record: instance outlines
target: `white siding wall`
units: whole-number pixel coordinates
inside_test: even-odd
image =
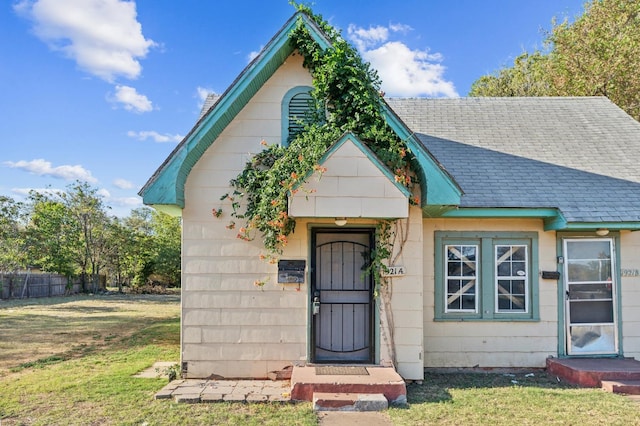
[[[389,324],[392,320],[394,327],[393,339],[396,350],[396,367],[398,372],[403,378],[413,380],[423,380],[423,308],[422,304],[424,288],[423,283],[422,227],[423,223],[421,210],[416,207],[410,207],[408,220],[402,219],[398,221],[400,228],[396,228],[399,240],[402,240],[401,233],[406,232],[407,238],[395,263],[396,266],[406,266],[406,275],[390,280],[389,288],[391,297],[392,316],[388,318],[383,302],[380,317],[380,335],[381,361],[391,360]],[[396,245],[396,250],[395,257],[400,245]]]
[[[279,369],[306,356],[307,298],[306,288],[281,287],[275,284],[277,267],[260,260],[259,255],[263,252],[259,238],[250,243],[236,239],[237,230],[225,229],[231,219],[229,203],[221,204],[220,197],[229,190],[227,183],[241,171],[250,154],[261,150],[260,142],[277,143],[281,141],[281,102],[284,95],[292,86],[311,85],[311,77],[302,66],[302,57],[294,54],[260,90],[252,100],[205,153],[191,171],[185,186],[185,207],[183,211],[183,232],[182,361],[188,362],[188,377],[204,377],[215,374],[227,377],[265,377],[269,371]],[[255,286],[254,281],[270,277],[270,281],[261,289]],[[223,207],[224,213],[221,218],[212,217],[212,209]],[[293,251],[303,246],[293,237],[289,249]]]
[[[625,356],[640,359],[640,276],[624,276],[621,279],[621,292],[622,326],[623,338],[622,345]],[[630,270],[632,275],[636,270],[640,270],[640,232],[630,232],[626,231],[621,233],[620,268]]]
[[[434,231],[538,231],[539,257],[539,270],[557,270],[555,232],[544,232],[541,220],[482,220],[446,219],[424,219],[424,327],[425,367],[544,367],[546,358],[557,353],[558,338],[557,327],[557,281],[539,279],[540,321],[532,322],[464,322],[434,322],[434,287],[435,283],[434,246]],[[540,271],[531,271],[533,275]]]

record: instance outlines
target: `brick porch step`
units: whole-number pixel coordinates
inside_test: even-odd
[[[632,358],[548,358],[546,361],[547,370],[550,374],[555,375],[571,383],[587,387],[601,387],[602,381],[625,381],[629,380],[633,381],[640,380],[640,362]]]
[[[614,393],[618,393],[630,395],[640,395],[640,380],[602,380],[602,389]]]
[[[291,378],[291,400],[314,401],[314,394],[352,394],[356,395],[375,394],[382,394],[390,405],[403,405],[407,403],[406,392],[406,386],[404,381],[394,368],[378,366],[365,366],[366,374],[331,375],[317,374],[314,366],[307,365],[305,366],[294,366]]]
[[[369,394],[347,393],[329,393],[317,392],[313,394],[313,409],[317,411],[382,411],[388,409],[388,402],[386,398],[383,394]]]

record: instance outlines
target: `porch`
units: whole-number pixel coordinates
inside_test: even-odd
[[[289,381],[286,373],[276,380],[187,379],[172,381],[154,395],[156,399],[172,399],[177,402],[190,403],[231,401],[240,402],[271,402],[312,401],[316,411],[378,411],[386,409],[390,405],[406,405],[406,387],[404,381],[394,368],[375,365],[303,365],[284,372],[291,374]]]
[[[546,365],[548,373],[575,384],[586,387],[600,387],[610,392],[636,395],[640,394],[640,361],[633,358],[547,358]]]

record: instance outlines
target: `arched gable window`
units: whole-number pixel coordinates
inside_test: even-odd
[[[282,135],[283,143],[286,147],[292,139],[303,129],[304,125],[309,119],[308,114],[311,110],[313,100],[310,93],[314,88],[307,86],[298,86],[289,90],[285,95],[282,102]]]

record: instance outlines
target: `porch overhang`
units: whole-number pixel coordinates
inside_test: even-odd
[[[396,181],[392,172],[377,158],[373,152],[352,133],[346,133],[333,145],[328,150],[319,162],[324,172],[316,171],[305,177],[304,184],[295,187],[289,197],[288,214],[292,217],[342,218],[406,218],[409,214],[409,201],[411,194],[407,188]]]

